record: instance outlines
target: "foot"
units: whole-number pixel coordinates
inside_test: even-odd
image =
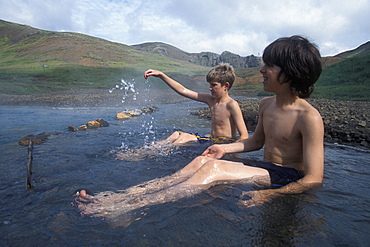
[[[86,203],[91,203],[96,201],[93,196],[87,194],[85,190],[81,190],[81,191],[76,192],[75,197],[76,195],[76,200],[77,202]]]

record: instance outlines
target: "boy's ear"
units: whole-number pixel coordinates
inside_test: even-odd
[[[227,82],[226,81],[225,86],[229,91],[230,87],[230,84],[231,83]]]

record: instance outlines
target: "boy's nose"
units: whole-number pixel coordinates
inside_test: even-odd
[[[259,71],[261,72],[259,73],[264,73],[266,71],[265,66],[262,66]]]

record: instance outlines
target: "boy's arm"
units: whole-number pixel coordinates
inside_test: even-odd
[[[249,137],[247,127],[244,121],[244,119],[239,104],[234,100],[233,99],[229,106],[229,110],[231,114],[232,119],[235,124],[240,136],[238,140],[239,141],[246,139]]]
[[[160,71],[150,69],[144,72],[144,77],[146,80],[150,76],[152,76],[157,77],[161,79],[170,87],[176,92],[181,95],[190,99],[191,99],[203,102],[207,102],[207,100],[209,96],[208,94],[202,94],[188,89],[181,84],[169,77],[167,75]]]
[[[254,191],[243,193],[246,195],[250,196],[251,200],[242,202],[247,206],[252,206],[264,203],[266,201],[282,194],[297,194],[302,193],[308,190],[318,188],[322,186],[324,171],[324,149],[323,144],[324,128],[320,114],[316,113],[317,114],[311,114],[304,119],[301,124],[301,128],[303,149],[303,157],[305,173],[304,177],[296,182],[293,182],[287,185],[277,189]]]

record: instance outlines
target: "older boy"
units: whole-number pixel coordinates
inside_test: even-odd
[[[211,70],[207,75],[206,79],[210,86],[211,94],[199,93],[186,88],[160,71],[149,69],[144,74],[144,78],[147,79],[150,75],[161,79],[176,92],[181,95],[190,99],[206,103],[209,107],[211,112],[211,136],[210,140],[221,141],[227,140],[231,141],[242,140],[248,138],[248,133],[246,125],[243,119],[241,110],[237,102],[230,97],[228,93],[234,82],[235,78],[234,70],[232,66],[228,64],[222,63]],[[164,141],[164,143],[181,144],[193,141],[203,140],[206,138],[192,134],[176,131]],[[239,133],[239,140],[236,135],[236,129]]]
[[[262,182],[268,185],[281,185],[279,189],[264,190],[246,193],[255,201],[244,202],[248,205],[252,203],[260,203],[280,193],[299,193],[322,183],[324,168],[324,156],[323,139],[324,129],[321,116],[304,98],[308,98],[314,89],[314,84],[322,72],[319,50],[304,37],[296,36],[278,39],[266,48],[263,55],[263,60],[265,64],[260,71],[263,77],[264,90],[277,95],[261,100],[259,110],[259,121],[253,136],[250,138],[238,143],[211,146],[203,154],[199,167],[195,167],[196,173],[183,184],[209,184],[217,181],[228,180],[249,179],[253,182]],[[216,160],[227,153],[247,152],[260,149],[264,147],[264,162],[256,167],[248,166],[241,163]]]
[[[141,186],[134,187],[140,196],[133,201],[132,197],[121,204],[120,209],[127,211],[146,206],[176,200],[183,197],[192,195],[208,188],[217,183],[233,182],[250,183],[268,186],[269,189],[245,192],[252,199],[240,202],[247,206],[258,205],[275,196],[282,194],[300,193],[322,184],[324,169],[324,154],[323,141],[324,129],[322,119],[318,111],[304,100],[312,93],[314,84],[322,72],[319,50],[305,38],[298,36],[294,36],[286,38],[281,38],[273,42],[264,50],[263,59],[265,64],[260,70],[263,77],[264,91],[275,93],[277,95],[261,100],[259,110],[259,121],[253,136],[240,142],[211,146],[181,170],[171,176],[160,179],[152,183],[147,183],[147,189]],[[264,161],[254,166],[238,162],[219,160],[225,154],[251,151],[260,149],[264,146]],[[161,187],[157,193],[153,193],[153,187]],[[104,205],[100,203],[99,208],[105,209]],[[269,186],[280,186],[273,189]],[[94,213],[95,208],[89,212]],[[141,195],[149,191],[151,193]]]

